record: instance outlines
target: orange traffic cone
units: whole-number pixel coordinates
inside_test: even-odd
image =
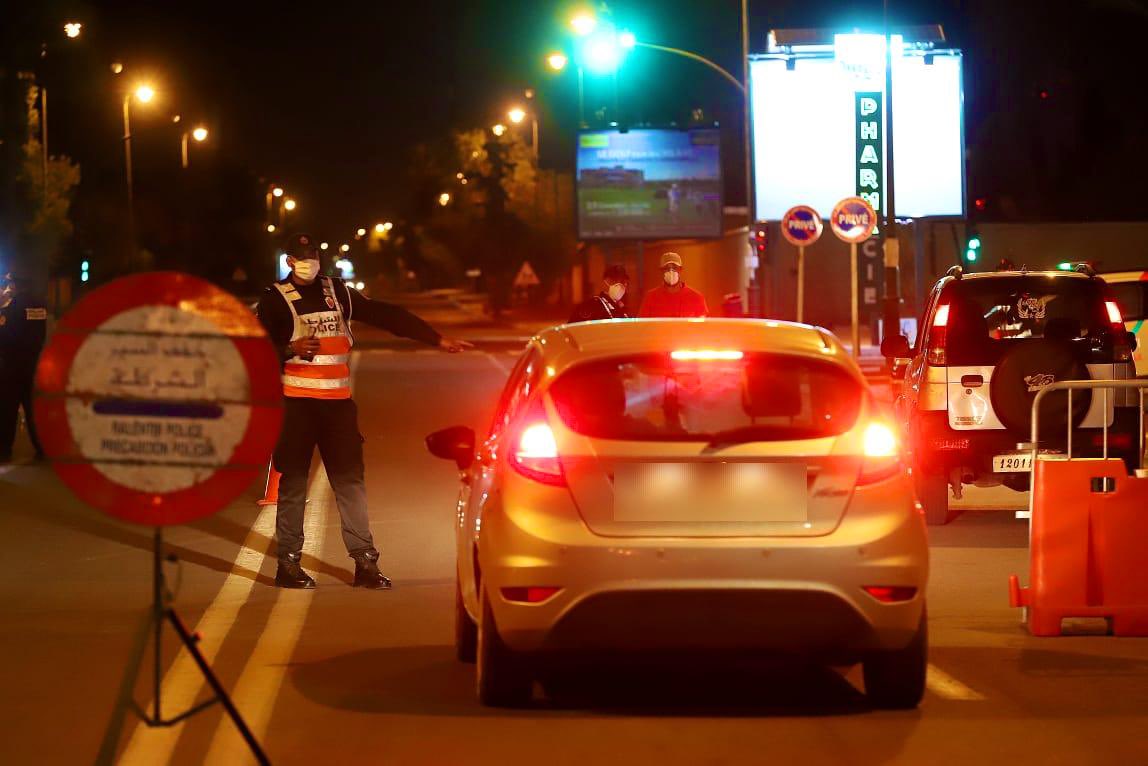
[[[273,462],[269,463],[264,495],[256,504],[261,507],[278,503],[279,484],[281,475],[274,467]]]

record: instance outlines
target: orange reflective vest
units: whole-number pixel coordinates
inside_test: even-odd
[[[285,362],[282,378],[285,396],[322,399],[346,399],[351,397],[349,360],[353,340],[340,303],[335,296],[333,281],[328,277],[321,277],[324,297],[328,310],[303,314],[296,312],[295,304],[299,299],[298,293],[292,283],[275,285],[287,303],[293,319],[292,341],[313,337],[319,339],[319,349],[315,357],[309,360],[296,356],[289,357]]]

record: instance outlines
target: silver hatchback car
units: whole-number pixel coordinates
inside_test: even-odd
[[[428,436],[430,452],[458,464],[456,639],[459,659],[477,662],[478,697],[486,704],[512,706],[529,702],[535,680],[552,659],[568,654],[670,651],[743,651],[844,664],[861,662],[867,694],[876,706],[899,708],[916,706],[925,683],[927,539],[893,427],[876,405],[858,368],[835,337],[819,327],[757,320],[615,320],[556,327],[533,339],[510,376],[484,441],[466,426],[447,429]]]

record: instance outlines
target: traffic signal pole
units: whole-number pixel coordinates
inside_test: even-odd
[[[900,334],[900,303],[899,242],[895,211],[893,89],[893,75],[892,71],[893,53],[888,17],[888,0],[883,1],[883,15],[886,49],[885,96],[885,121],[886,153],[885,162],[886,182],[884,255],[885,271],[885,293],[883,309],[883,319],[884,337],[892,337]]]

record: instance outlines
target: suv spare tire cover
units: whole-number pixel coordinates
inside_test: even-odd
[[[1003,356],[993,373],[990,388],[990,397],[994,411],[1001,422],[1014,433],[1027,437],[1031,433],[1033,401],[1040,390],[1051,383],[1069,380],[1089,380],[1090,376],[1086,365],[1077,360],[1069,344],[1043,339],[1015,341],[1017,345]],[[1043,439],[1052,433],[1051,429],[1066,429],[1065,414],[1067,403],[1067,391],[1057,391],[1047,395],[1041,403],[1040,430]],[[1091,405],[1092,392],[1088,389],[1073,392],[1072,426],[1079,426]]]

